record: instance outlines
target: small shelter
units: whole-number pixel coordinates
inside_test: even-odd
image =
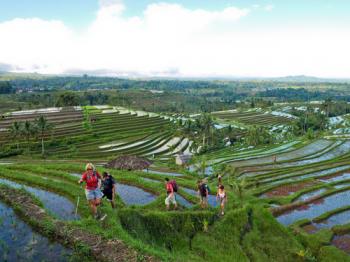
[[[124,155],[126,156],[121,156],[107,163],[105,167],[131,171],[132,170],[139,170],[148,169],[152,162],[145,158],[143,158],[136,156]]]

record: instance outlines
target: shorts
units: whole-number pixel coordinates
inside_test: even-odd
[[[108,201],[112,201],[113,199],[113,192],[111,191],[103,191],[103,197],[106,197]]]
[[[170,193],[165,200],[165,203],[168,207],[168,205],[172,204],[176,205],[175,193],[171,195]]]
[[[85,189],[86,200],[87,198],[88,202],[89,200],[100,199],[104,196],[103,195],[100,189],[98,188],[94,189],[96,190],[91,190]]]
[[[200,195],[200,198],[201,202],[206,202],[209,200],[207,198],[209,197]]]

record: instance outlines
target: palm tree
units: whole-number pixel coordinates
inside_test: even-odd
[[[200,119],[199,124],[202,130],[203,138],[203,148],[207,142],[208,144],[208,139],[210,135],[214,124],[212,116],[209,114],[203,114]]]
[[[26,138],[28,148],[29,150],[29,142],[32,135],[35,134],[35,129],[32,123],[27,120],[24,123],[23,127],[21,131],[22,135]]]
[[[12,138],[13,138],[15,142],[16,140],[17,148],[18,150],[19,148],[19,139],[21,135],[22,131],[22,127],[21,123],[20,123],[16,121],[12,123],[12,125],[11,125],[9,130]]]
[[[47,119],[43,116],[42,115],[39,117],[40,118],[35,120],[36,128],[37,126],[38,130],[41,139],[42,149],[42,154],[43,156],[45,152],[44,143],[44,137],[47,132],[52,130],[53,129],[53,125],[47,121]]]
[[[322,106],[325,111],[327,117],[329,117],[330,113],[330,111],[332,104],[332,100],[331,98],[327,98],[322,105]]]
[[[247,185],[247,182],[245,178],[241,179],[234,179],[233,183],[230,184],[234,191],[237,195],[240,201],[240,207],[242,207],[243,203],[244,190]]]

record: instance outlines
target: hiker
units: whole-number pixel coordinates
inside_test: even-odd
[[[273,163],[276,164],[277,162],[277,156],[275,154],[273,157]]]
[[[99,210],[98,207],[101,203],[101,199],[103,195],[100,189],[100,184],[101,176],[96,170],[93,164],[89,162],[86,166],[85,170],[86,170],[82,175],[81,179],[79,180],[79,184],[86,182],[85,190],[85,194],[87,199],[88,200],[91,211],[95,219],[100,219],[101,215]]]
[[[217,200],[220,201],[221,215],[225,215],[224,214],[225,205],[227,201],[227,197],[224,187],[224,185],[220,185],[217,193]]]
[[[169,179],[167,178],[165,178],[166,192],[167,190],[167,196],[165,200],[166,209],[169,210],[170,208],[170,204],[173,204],[175,209],[177,208],[176,195],[175,195],[177,191],[177,186],[175,181],[169,181]]]
[[[108,202],[110,202],[113,209],[115,208],[115,194],[116,190],[115,181],[113,177],[107,172],[103,172],[102,178],[103,177],[102,183],[103,187],[103,198],[106,197]]]
[[[222,177],[219,173],[218,178],[218,185],[220,186],[222,183]]]
[[[200,204],[201,208],[207,208],[208,206],[208,196],[209,194],[208,187],[205,182],[204,180],[199,180],[198,183],[198,193],[200,197]]]

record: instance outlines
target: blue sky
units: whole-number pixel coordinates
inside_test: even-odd
[[[256,14],[247,18],[247,24],[259,26],[262,24],[267,25],[275,23],[290,24],[297,23],[320,24],[337,24],[350,23],[350,1],[346,0],[272,0],[268,1],[262,0],[202,0],[155,1],[149,0],[123,0],[126,7],[124,15],[129,16],[141,15],[144,10],[149,4],[163,2],[180,4],[190,9],[195,9],[218,10],[232,5],[241,8],[251,8],[255,5],[265,6],[270,5],[274,6],[274,11],[268,14],[264,13]],[[0,0],[0,21],[4,21],[19,17],[24,18],[36,17],[44,19],[59,19],[72,26],[77,27],[85,26],[93,21],[100,3],[96,0],[30,0]]]
[[[5,41],[0,41],[0,70],[48,73],[76,73],[82,72],[129,76],[166,76],[177,77],[186,76],[259,76],[310,75],[322,77],[350,77],[350,53],[347,49],[350,45],[350,0],[175,0],[169,1],[127,0],[0,0],[0,34]]]

